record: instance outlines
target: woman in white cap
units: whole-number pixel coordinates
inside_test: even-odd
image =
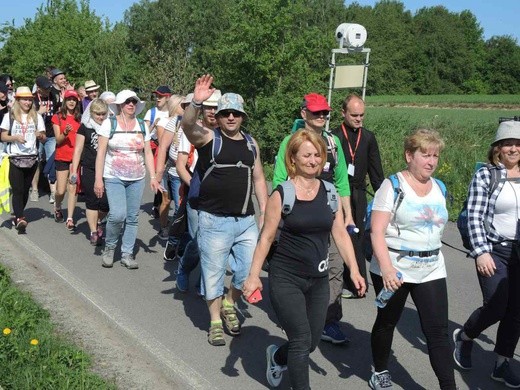
[[[520,234],[520,121],[511,120],[500,123],[495,139],[488,152],[488,164],[477,171],[471,181],[468,197],[468,220],[469,238],[471,247],[470,256],[475,259],[477,275],[483,296],[483,305],[473,312],[462,328],[456,329],[453,335],[455,344],[454,357],[456,364],[461,368],[467,370],[472,368],[471,353],[474,339],[495,323],[499,323],[494,351],[497,355],[491,378],[511,388],[520,388],[520,378],[512,371],[509,361],[514,355],[520,335],[520,250],[519,246]]]
[[[146,168],[151,176],[151,187],[153,192],[159,191],[160,186],[156,179],[153,156],[150,146],[150,135],[148,127],[142,120],[136,117],[144,108],[145,103],[139,100],[135,92],[128,90],[123,90],[117,94],[116,99],[110,108],[117,114],[114,118],[104,122],[98,132],[98,145],[94,189],[97,196],[102,197],[105,187],[110,209],[108,216],[106,228],[105,248],[103,253],[102,266],[108,268],[113,266],[115,248],[118,242],[121,231],[125,223],[121,247],[121,264],[129,269],[137,269],[138,265],[134,257],[134,247],[137,235],[139,210],[145,184]]]
[[[45,139],[45,127],[43,119],[36,111],[33,105],[33,96],[30,88],[24,86],[16,89],[15,100],[10,115],[5,115],[0,125],[0,141],[8,143],[6,150],[10,159],[9,179],[12,191],[12,203],[14,216],[12,225],[21,233],[25,233],[27,222],[24,216],[24,210],[28,200],[32,180],[37,167],[38,156],[37,139],[41,141]]]

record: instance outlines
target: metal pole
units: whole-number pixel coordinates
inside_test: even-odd
[[[331,62],[329,65],[330,69],[331,69],[330,74],[329,84],[328,99],[328,103],[330,107],[331,105],[331,101],[333,85],[333,81],[335,68],[335,53],[333,49],[332,53]],[[330,121],[330,114],[326,122],[325,131],[329,131]]]
[[[362,99],[365,100],[366,91],[367,79],[368,70],[369,62],[370,49],[365,49],[367,50],[366,53],[365,65],[364,74],[363,86],[362,93]]]

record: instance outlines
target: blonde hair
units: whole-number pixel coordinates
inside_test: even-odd
[[[94,112],[104,111],[108,113],[108,104],[103,100],[99,98],[97,98],[91,101],[90,106],[89,106],[91,117]]]
[[[445,143],[436,130],[423,128],[418,128],[411,134],[405,138],[404,145],[404,153],[408,152],[411,154],[418,150],[425,152],[431,147],[435,147],[439,149],[439,152],[443,150],[445,146]]]
[[[297,154],[301,146],[304,142],[309,141],[319,152],[322,159],[319,172],[321,172],[327,161],[327,146],[322,136],[314,131],[313,130],[301,129],[294,133],[288,141],[285,154],[285,165],[289,178],[293,178],[296,174],[296,170],[295,166],[292,162],[292,158]]]
[[[20,123],[22,123],[22,117],[23,111],[19,103],[19,99],[17,98],[14,102],[11,112],[11,116],[10,120],[12,121],[13,119]],[[32,119],[32,121],[36,127],[38,124],[38,115],[33,102],[28,113],[28,124]]]
[[[182,108],[180,103],[184,100],[184,96],[173,94],[175,95],[171,95],[167,103],[168,107],[169,117],[173,118],[179,115],[179,108]],[[173,140],[172,142],[175,148],[177,148],[180,142],[179,132],[180,126],[180,120],[178,120],[175,128]]]

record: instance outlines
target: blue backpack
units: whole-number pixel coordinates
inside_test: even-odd
[[[373,203],[372,199],[367,206],[366,214],[365,219],[365,232],[364,241],[365,257],[369,262],[371,259],[373,254],[373,250],[370,237],[371,229],[371,218]],[[400,182],[398,177],[396,174],[392,174],[387,178],[391,181],[394,193],[394,204],[392,210],[392,219],[391,223],[395,222],[395,216],[396,212],[403,200],[405,195],[401,188]],[[434,178],[435,181],[441,190],[441,191],[446,199],[448,196],[447,190],[445,184],[441,180]]]
[[[111,128],[109,138],[110,139],[112,138],[114,134],[119,133],[125,133],[122,131],[116,131],[117,125],[117,120],[115,116],[113,116],[109,118],[111,123]],[[142,134],[144,138],[146,134],[145,124],[143,119],[139,118],[137,118],[140,127],[140,131]]]
[[[198,198],[201,185],[204,180],[214,169],[235,167],[240,168],[247,168],[251,173],[255,165],[249,166],[240,161],[235,164],[219,164],[216,160],[222,148],[222,136],[220,128],[216,128],[214,131],[214,136],[212,148],[212,157],[210,161],[211,165],[206,171],[203,177],[201,177],[198,170],[196,169],[190,182],[190,186],[188,195],[188,199],[190,200]],[[254,161],[256,161],[257,151],[252,137],[247,133],[240,131],[242,135],[247,142],[248,149],[252,152]],[[246,213],[249,200],[247,195],[242,208],[242,214]]]

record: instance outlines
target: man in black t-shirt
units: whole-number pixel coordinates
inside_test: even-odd
[[[360,232],[351,235],[359,270],[362,276],[367,280],[367,273],[364,249],[364,237],[365,233],[364,222],[367,204],[366,189],[366,178],[368,174],[372,188],[374,192],[378,190],[384,179],[384,175],[377,141],[374,134],[362,126],[365,113],[365,105],[363,100],[355,94],[350,94],[345,99],[342,106],[343,123],[337,128],[332,131],[340,140],[348,166],[349,181],[351,193],[351,207],[353,220]],[[346,266],[343,273],[344,287],[342,298],[353,298],[358,296],[350,278],[349,270]]]

